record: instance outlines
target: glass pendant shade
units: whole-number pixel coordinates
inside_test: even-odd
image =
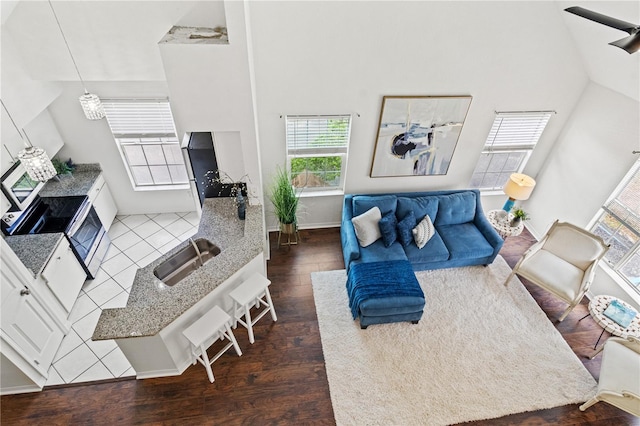
[[[18,153],[18,157],[30,178],[36,181],[45,182],[54,177],[57,173],[52,163],[46,153],[42,148],[34,147],[28,147]]]
[[[85,91],[83,95],[79,97],[79,100],[85,115],[87,119],[92,120],[99,120],[105,117],[105,113],[104,108],[99,97],[96,95]]]

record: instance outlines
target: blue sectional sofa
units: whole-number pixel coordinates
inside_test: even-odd
[[[345,266],[348,272],[351,265],[359,263],[385,261],[408,260],[415,271],[474,265],[486,265],[492,263],[503,245],[503,240],[487,220],[483,211],[478,190],[450,190],[444,191],[362,195],[345,195],[341,227],[341,239]],[[394,213],[399,223],[412,210],[417,223],[429,214],[436,232],[421,250],[413,241],[405,247],[398,240],[386,247],[381,239],[365,247],[361,247],[355,233],[352,218],[366,212],[374,206],[379,208],[383,216],[390,212]]]

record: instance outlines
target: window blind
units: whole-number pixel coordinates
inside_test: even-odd
[[[311,151],[316,152],[330,151],[335,153],[342,152],[346,152],[349,138],[350,116],[346,115],[320,116],[299,116],[286,116],[286,131],[287,149],[290,154],[303,153]]]
[[[528,147],[533,148],[541,136],[551,116],[552,112],[530,112],[516,113],[506,112],[497,114],[485,144],[485,151],[491,151],[497,149],[509,147]]]
[[[176,132],[169,103],[167,100],[113,101],[103,101],[104,107],[107,119],[112,132],[116,138],[139,137],[152,137],[175,136]]]

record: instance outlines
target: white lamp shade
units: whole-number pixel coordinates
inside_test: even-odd
[[[46,153],[42,148],[34,147],[28,147],[18,153],[18,157],[30,178],[35,181],[45,182],[57,175],[55,168]]]
[[[105,117],[105,111],[100,99],[97,95],[86,92],[78,98],[87,119],[92,120],[97,120],[101,119]]]
[[[514,200],[527,200],[530,196],[536,183],[534,179],[526,175],[518,173],[513,173],[510,177],[503,189],[504,193]]]

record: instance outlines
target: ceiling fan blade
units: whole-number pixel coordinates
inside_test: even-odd
[[[620,48],[631,54],[640,50],[640,32],[635,34],[616,41],[609,43],[609,44]]]
[[[565,9],[565,11],[599,23],[616,29],[624,31],[632,35],[638,31],[638,25],[637,25],[601,14],[581,7],[574,6]]]

